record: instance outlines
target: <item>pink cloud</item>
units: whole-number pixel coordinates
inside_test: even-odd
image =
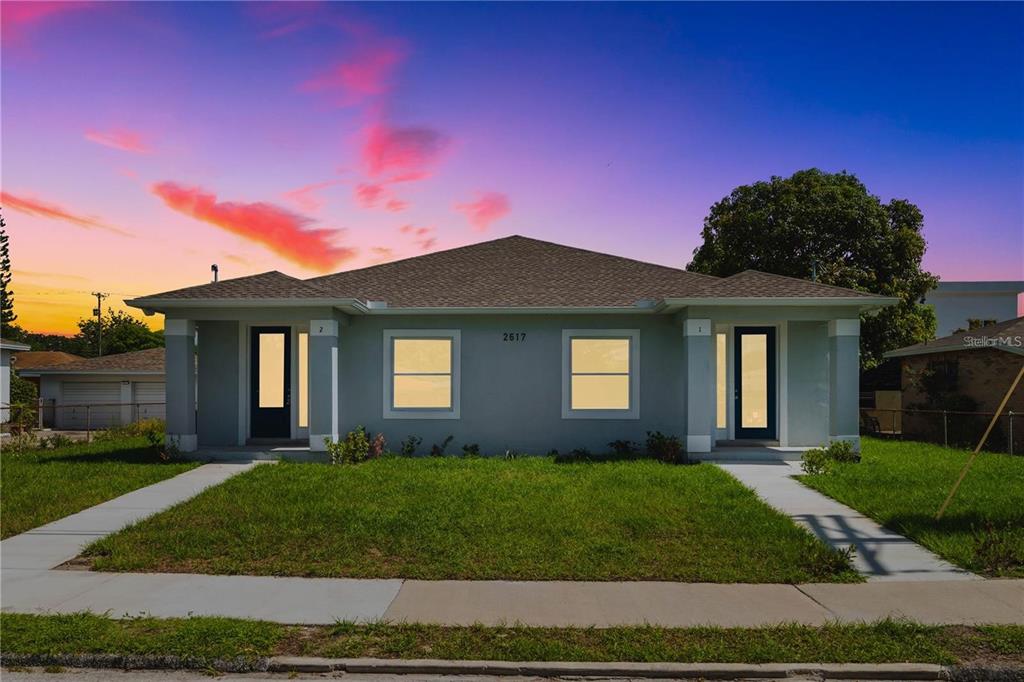
[[[372,247],[370,250],[373,257],[371,261],[372,264],[378,264],[394,259],[394,250],[389,247]]]
[[[214,225],[243,238],[254,242],[301,266],[320,271],[327,271],[356,255],[355,249],[335,245],[333,241],[343,231],[334,229],[306,229],[314,220],[269,203],[219,202],[216,195],[196,187],[187,187],[171,182],[152,184],[151,191],[173,210],[201,221]]]
[[[413,238],[413,243],[423,251],[428,251],[436,245],[438,240],[435,235],[436,231],[435,227],[416,227],[411,224],[406,224],[399,228],[400,233],[408,235]]]
[[[128,232],[106,224],[96,219],[75,213],[58,205],[29,197],[13,195],[7,192],[0,192],[0,206],[6,207],[24,214],[66,222],[88,229],[100,229],[124,236],[135,236]]]
[[[364,132],[364,139],[362,151],[362,160],[368,174],[373,177],[394,173],[400,177],[420,179],[425,176],[426,169],[438,161],[450,143],[448,137],[439,131],[425,127],[392,127],[380,121],[369,126]]]
[[[386,190],[382,185],[374,183],[360,183],[355,188],[354,195],[359,205],[365,208],[373,208],[385,196]]]
[[[92,130],[86,131],[84,138],[98,144],[122,151],[143,154],[151,153],[151,147],[143,141],[142,137],[138,133],[124,129],[105,132]]]
[[[404,210],[409,207],[409,202],[393,198],[387,201],[385,205],[386,210],[393,212],[400,212]]]
[[[283,194],[284,198],[290,201],[302,209],[311,212],[315,212],[322,208],[324,201],[315,193],[333,185],[338,184],[341,180],[329,180],[321,182],[308,184],[286,192]]]
[[[482,232],[488,230],[492,223],[510,213],[510,204],[508,198],[505,194],[497,192],[476,192],[476,201],[465,203],[457,203],[454,209],[465,214],[474,230]]]
[[[88,8],[95,4],[91,2],[52,2],[48,1],[20,2],[13,2],[8,1],[0,3],[0,24],[3,28],[0,32],[0,38],[5,42],[17,43],[24,40],[29,29],[51,17],[71,11]]]
[[[350,58],[340,62],[324,73],[308,80],[300,85],[300,90],[308,92],[319,92],[323,91],[336,93],[336,103],[341,106],[348,106],[359,103],[371,97],[382,95],[390,91],[392,87],[394,71],[406,60],[407,50],[399,40],[388,39],[373,42],[359,47]]]

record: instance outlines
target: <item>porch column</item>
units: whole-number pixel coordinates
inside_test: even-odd
[[[712,443],[713,407],[715,403],[713,392],[713,376],[711,323],[710,319],[686,319],[684,323],[684,338],[686,362],[686,378],[687,394],[686,398],[687,426],[686,449],[688,453],[707,453],[711,451]]]
[[[308,342],[308,359],[309,439],[311,451],[325,451],[325,439],[329,438],[334,441],[339,440],[339,386],[338,379],[339,371],[338,344],[339,326],[337,320],[311,320]]]
[[[196,377],[195,324],[193,320],[167,319],[165,325],[165,391],[166,442],[184,452],[191,452],[197,450],[196,407]]]
[[[860,450],[859,421],[859,342],[860,322],[859,318],[830,320],[828,328],[829,338],[829,441],[843,440],[850,441],[856,450]]]

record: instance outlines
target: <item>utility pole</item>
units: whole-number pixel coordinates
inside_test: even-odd
[[[102,356],[102,301],[109,296],[109,294],[98,292],[91,292],[97,298],[97,306],[93,311],[97,319],[97,346],[98,356]]]

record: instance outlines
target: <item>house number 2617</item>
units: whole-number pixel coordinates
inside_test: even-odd
[[[503,335],[503,341],[508,342],[525,342],[526,338],[526,332],[504,332]]]

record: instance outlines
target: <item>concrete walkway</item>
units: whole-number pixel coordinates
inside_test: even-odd
[[[807,528],[824,542],[839,550],[854,545],[856,552],[854,562],[856,569],[872,581],[931,581],[978,580],[978,576],[952,565],[918,544],[881,526],[861,513],[799,483],[791,477],[803,473],[797,462],[774,461],[753,463],[743,462],[716,464],[759,495],[768,504],[788,515],[797,523]]]
[[[455,625],[519,623],[536,626],[597,626],[653,624],[679,627],[699,625],[760,626],[789,621],[817,625],[832,621],[860,622],[887,617],[907,617],[925,623],[1024,623],[1024,580],[959,580],[799,585],[693,584],[665,582],[566,582],[369,580],[137,573],[105,573],[52,568],[76,556],[87,543],[181,501],[255,464],[209,464],[0,543],[0,601],[4,612],[65,613],[88,610],[117,617],[144,614],[160,617],[211,615],[261,619],[285,623],[331,624],[337,621],[411,621]]]

